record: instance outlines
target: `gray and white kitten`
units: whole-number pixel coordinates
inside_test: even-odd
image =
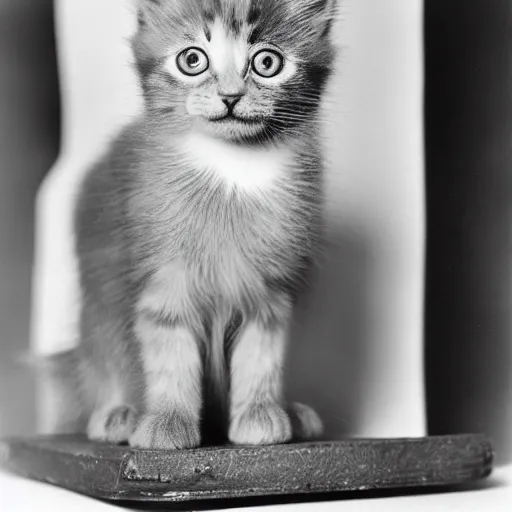
[[[311,408],[298,404],[286,406],[283,395],[282,372],[293,305],[306,280],[320,232],[322,199],[322,159],[319,141],[319,106],[334,58],[329,32],[335,13],[335,0],[139,0],[139,28],[131,43],[145,101],[144,114],[122,132],[83,182],[76,212],[75,223],[83,300],[79,345],[73,351],[53,356],[50,366],[58,404],[51,429],[55,432],[86,432],[91,439],[125,443],[142,448],[190,448],[227,439],[236,444],[272,444],[321,435],[322,423]]]

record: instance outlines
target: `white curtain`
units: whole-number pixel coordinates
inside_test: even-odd
[[[340,50],[336,75],[325,105],[326,124],[328,215],[328,243],[322,269],[312,297],[303,304],[296,320],[289,361],[288,382],[289,393],[316,406],[326,422],[328,436],[416,436],[425,434],[422,351],[424,259],[424,183],[422,95],[422,4],[421,0],[344,0],[336,33]],[[89,165],[107,145],[109,138],[141,108],[140,96],[130,63],[131,59],[127,39],[135,27],[132,0],[56,0],[56,23],[63,108],[63,135],[61,156],[40,191],[37,207],[36,259],[34,281],[33,347],[39,352],[47,353],[66,349],[76,343],[80,300],[71,219],[77,188]],[[50,403],[41,391],[40,428],[44,431],[45,415]]]

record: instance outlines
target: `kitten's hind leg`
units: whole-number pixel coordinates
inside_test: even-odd
[[[140,371],[138,357],[129,334],[122,327],[122,322],[117,321],[117,317],[112,314],[108,317],[96,314],[93,318],[94,323],[88,321],[88,325],[95,325],[95,330],[91,328],[84,332],[84,338],[88,342],[83,344],[82,357],[82,373],[84,377],[83,387],[91,413],[88,419],[87,434],[89,439],[99,441],[119,444],[126,443],[136,427],[138,409],[140,408]],[[86,313],[91,315],[91,308]]]
[[[87,431],[89,439],[119,444],[127,442],[135,429],[138,417],[137,409],[138,401],[132,388],[136,378],[135,368],[130,368],[127,353],[119,350],[117,354],[116,365],[111,366],[111,371],[104,367],[100,367],[96,364],[94,370],[90,375],[88,390],[94,393],[89,397],[94,406],[88,422]]]
[[[309,406],[299,403],[292,403],[287,409],[292,424],[293,440],[298,442],[303,441],[311,441],[320,439],[322,436],[324,431],[322,421],[316,412]]]
[[[123,443],[127,443],[130,437],[136,428],[137,418],[137,413],[134,407],[130,405],[113,405],[97,408],[91,416],[88,425],[88,435],[89,439],[108,442],[118,444]]]

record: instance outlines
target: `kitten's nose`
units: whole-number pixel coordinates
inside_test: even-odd
[[[228,108],[231,111],[240,100],[242,96],[243,95],[228,95],[230,96],[225,96],[222,100],[223,102]]]

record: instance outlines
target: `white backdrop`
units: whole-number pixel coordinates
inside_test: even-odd
[[[422,319],[424,264],[424,199],[422,129],[422,18],[421,0],[345,0],[336,33],[342,51],[326,108],[326,129],[328,156],[328,251],[313,295],[298,314],[290,358],[288,384],[290,394],[313,403],[325,419],[329,436],[335,438],[343,435],[376,436],[424,435],[425,431],[422,357]],[[87,167],[108,142],[109,137],[140,109],[141,104],[126,39],[134,28],[132,0],[57,0],[57,32],[64,120],[61,155],[40,192],[37,207],[37,236],[34,290],[33,347],[41,353],[65,349],[77,342],[77,318],[80,306],[71,224],[71,212],[77,187]],[[44,430],[44,396],[39,423]]]

